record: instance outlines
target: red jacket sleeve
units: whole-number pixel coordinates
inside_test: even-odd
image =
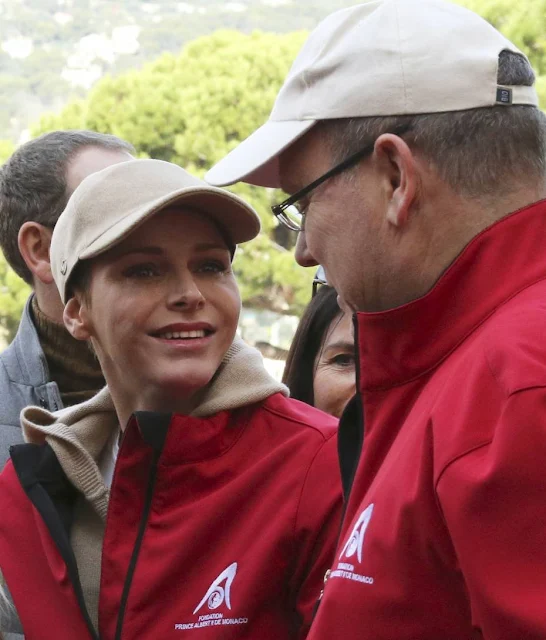
[[[437,482],[437,493],[468,590],[474,625],[480,629],[485,640],[545,640],[546,633],[546,388],[538,387],[512,393],[498,409],[499,417],[492,439],[463,454],[445,469]]]
[[[302,622],[300,640],[306,637],[311,623],[315,606],[323,587],[325,574],[332,564],[341,522],[342,499],[341,482],[337,454],[337,438],[334,434],[322,445],[309,467],[301,493],[297,515],[295,536],[297,547],[295,555],[297,564],[291,585],[292,601],[297,601],[297,610]]]

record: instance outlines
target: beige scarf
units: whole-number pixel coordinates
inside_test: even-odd
[[[109,497],[109,490],[104,483],[98,464],[101,453],[119,424],[107,386],[94,397],[86,402],[52,413],[38,407],[28,407],[21,412],[21,420],[25,439],[29,442],[38,444],[47,442],[54,451],[66,475],[82,495],[76,504],[71,534],[71,542],[75,555],[86,602],[93,624],[98,628],[98,606],[102,542]],[[278,392],[288,395],[287,388],[273,379],[265,370],[261,354],[237,338],[228,351],[200,404],[191,414],[197,417],[204,417],[259,402]]]

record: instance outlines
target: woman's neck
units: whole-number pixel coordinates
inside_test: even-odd
[[[137,395],[129,393],[127,391],[114,388],[109,385],[113,403],[117,413],[122,431],[124,430],[132,414],[138,411],[143,411],[167,413],[174,413],[186,415],[190,415],[199,405],[203,396],[204,390],[199,390],[190,394],[185,394],[179,390],[175,390],[170,394],[162,390],[146,390],[142,391]]]

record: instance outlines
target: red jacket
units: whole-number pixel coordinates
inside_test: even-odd
[[[205,418],[149,413],[136,414],[124,434],[111,491],[103,549],[99,614],[100,640],[153,640],[254,638],[262,640],[305,637],[326,568],[330,565],[339,527],[341,490],[337,465],[336,420],[300,403],[276,394],[259,404]],[[0,564],[28,640],[84,640],[97,637],[88,619],[67,534],[75,491],[66,479],[49,445],[27,444],[13,448],[12,459],[0,477],[1,513],[11,515],[0,519]]]
[[[336,558],[308,640],[545,640],[546,632],[546,205],[545,200],[505,218],[475,238],[425,297],[391,311],[356,316],[360,360],[359,386],[364,430],[348,420],[359,408],[354,406],[342,420],[339,436],[344,487],[352,486]]]

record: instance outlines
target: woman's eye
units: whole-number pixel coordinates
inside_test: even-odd
[[[205,273],[225,273],[230,271],[230,266],[220,261],[214,260],[210,260],[205,262],[199,266],[199,271]]]
[[[156,276],[160,275],[160,271],[157,265],[151,263],[142,264],[134,265],[125,270],[124,275],[131,278],[141,278],[143,279],[156,277]]]
[[[341,367],[355,367],[355,358],[353,354],[347,353],[343,353],[335,356],[331,359],[331,363]]]

